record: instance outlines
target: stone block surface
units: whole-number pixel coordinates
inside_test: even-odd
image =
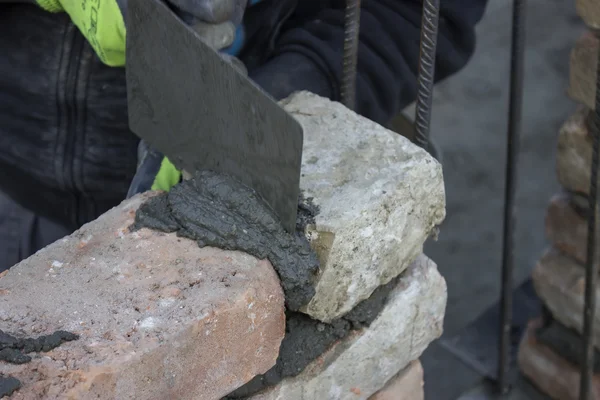
[[[289,97],[281,103],[304,127],[304,147],[301,186],[307,197],[313,197],[320,210],[314,225],[308,227],[307,235],[322,264],[316,280],[316,294],[303,311],[316,319],[327,322],[342,316],[363,300],[369,297],[376,288],[397,276],[422,252],[423,243],[445,218],[445,192],[441,165],[425,151],[402,136],[352,112],[340,104],[307,92],[300,92]]]
[[[14,376],[22,381],[23,386],[11,399],[176,399],[218,399],[274,365],[285,328],[283,293],[277,276],[270,264],[242,253],[206,247],[200,249],[194,241],[144,229],[131,233],[128,229],[140,204],[152,194],[145,194],[128,200],[78,231],[46,248],[15,266],[0,279],[0,327],[10,333],[32,337],[64,329],[79,334],[81,339],[66,344],[48,353],[34,354],[31,363],[20,365],[0,363],[0,373]]]
[[[423,379],[423,369],[421,364],[418,360],[411,363],[387,383],[385,387],[369,398],[369,400],[424,400]]]
[[[576,0],[576,5],[577,13],[590,28],[596,29],[600,29],[600,3],[596,0]]]
[[[579,395],[580,375],[579,368],[559,356],[549,348],[537,342],[535,338],[535,329],[540,325],[541,321],[531,321],[520,345],[518,356],[518,361],[521,372],[536,386],[544,393],[554,400],[579,400]],[[600,375],[593,376],[592,387],[592,391],[590,399],[600,399]]]
[[[583,266],[571,258],[554,249],[548,249],[537,263],[532,274],[532,278],[536,292],[557,320],[564,325],[581,333],[583,325],[583,315],[585,280],[585,270]],[[600,299],[598,299],[594,324],[594,331],[596,347],[600,344]],[[600,286],[596,290],[596,298],[600,297]]]
[[[552,245],[563,253],[573,258],[578,262],[582,264],[586,263],[587,241],[587,220],[576,211],[570,201],[571,197],[566,193],[559,193],[552,197],[546,213],[545,224],[546,237]]]
[[[332,347],[297,376],[285,379],[275,386],[267,389],[251,397],[252,400],[310,400],[317,399],[340,400],[365,400],[381,389],[401,370],[414,360],[418,359],[427,346],[441,335],[447,296],[445,280],[440,275],[434,262],[422,255],[403,273],[397,286],[390,294],[388,303],[368,329],[356,331]]]
[[[599,40],[594,33],[587,31],[577,41],[571,53],[570,60],[570,75],[568,93],[571,98],[583,104],[592,110],[595,109],[595,99],[596,75],[598,58]]]
[[[584,195],[589,195],[590,176],[592,160],[592,140],[591,133],[588,127],[588,122],[591,112],[587,107],[581,106],[573,115],[568,118],[561,128],[557,140],[556,169],[558,180],[562,187],[570,191]]]

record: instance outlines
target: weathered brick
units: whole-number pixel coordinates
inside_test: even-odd
[[[395,289],[391,292],[386,305],[369,328],[355,332],[336,344],[295,377],[285,379],[275,386],[251,397],[252,400],[312,400],[316,399],[339,400],[366,400],[382,388],[401,370],[414,360],[418,359],[427,346],[441,335],[447,296],[445,281],[438,272],[435,263],[421,254],[404,272]]]
[[[597,37],[591,32],[586,32],[577,40],[570,57],[570,79],[568,93],[571,98],[583,104],[591,109],[595,109],[595,98],[596,78],[598,57],[599,41]]]
[[[582,19],[590,28],[596,29],[600,29],[600,2],[597,0],[576,0],[576,6],[577,12]]]
[[[584,264],[587,257],[587,223],[586,219],[576,212],[570,202],[570,196],[565,193],[557,194],[552,197],[546,213],[545,228],[547,238],[551,244],[565,254]]]
[[[590,111],[587,107],[582,106],[564,123],[560,130],[557,141],[556,170],[559,183],[567,190],[585,195],[589,194],[590,176],[592,160],[592,139],[587,122],[590,115]]]
[[[554,249],[548,249],[537,263],[532,274],[533,283],[537,294],[558,321],[567,327],[582,333],[585,281],[585,271],[584,267],[571,258]],[[596,317],[594,323],[594,331],[596,347],[600,344],[600,298],[597,302]],[[600,297],[600,286],[596,290],[596,298]]]
[[[211,248],[199,248],[194,241],[145,229],[132,233],[128,231],[136,209],[151,193],[127,201],[68,237],[57,242],[18,264],[0,279],[0,323],[3,330],[20,335],[36,336],[64,329],[79,334],[80,339],[33,358],[30,363],[22,365],[0,363],[0,373],[12,375],[23,381],[23,386],[11,399],[57,398],[132,399],[218,399],[274,365],[284,333],[284,299],[278,278],[270,264],[242,253]]]
[[[385,387],[369,398],[369,400],[424,400],[423,379],[423,369],[421,364],[418,360],[411,363],[387,383]]]
[[[537,387],[551,398],[557,400],[579,400],[580,373],[579,368],[559,356],[549,348],[537,342],[535,338],[535,329],[540,326],[541,322],[536,320],[529,323],[529,325],[520,345],[518,356],[518,361],[521,372]],[[590,399],[600,399],[600,374],[593,377],[591,394]]]
[[[307,197],[312,197],[320,209],[314,225],[308,227],[307,234],[321,261],[321,267],[316,280],[316,294],[303,311],[316,319],[328,322],[345,314],[361,301],[369,297],[377,287],[390,281],[397,276],[422,252],[423,244],[445,217],[445,192],[441,165],[425,151],[401,136],[349,110],[340,104],[307,92],[300,92],[283,101],[282,105],[304,126],[304,147],[301,186]]]

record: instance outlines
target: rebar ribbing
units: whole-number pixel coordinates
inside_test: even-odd
[[[510,83],[506,165],[503,234],[502,268],[501,279],[501,305],[500,338],[498,361],[498,388],[501,393],[507,393],[510,388],[508,380],[511,358],[512,298],[513,288],[514,254],[515,197],[517,182],[518,154],[519,150],[521,129],[524,64],[525,30],[525,0],[514,0],[513,4]]]
[[[344,32],[343,65],[342,74],[341,97],[342,103],[351,110],[355,110],[356,94],[356,83],[358,51],[360,24],[360,16],[361,0],[346,0],[345,23]]]
[[[591,398],[591,386],[592,370],[594,363],[594,331],[593,333],[596,303],[595,291],[598,272],[596,270],[597,258],[598,216],[598,168],[600,152],[600,50],[598,56],[598,63],[596,75],[596,89],[595,110],[591,125],[591,130],[593,137],[592,160],[590,178],[590,189],[589,194],[587,251],[585,281],[585,290],[583,338],[583,352],[584,356],[581,368],[580,391],[579,400],[587,400]]]
[[[433,90],[435,78],[435,66],[439,18],[440,0],[424,0],[423,3],[421,28],[420,45],[419,66],[417,82],[417,89],[414,142],[421,147],[428,150],[433,97]]]

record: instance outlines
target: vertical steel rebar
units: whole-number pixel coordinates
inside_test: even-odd
[[[421,147],[428,151],[431,116],[433,97],[433,89],[435,81],[435,66],[439,19],[440,0],[424,0],[423,4],[421,28],[420,45],[419,68],[417,82],[417,89],[416,108],[414,125],[415,129],[414,142]]]
[[[598,271],[596,269],[597,260],[598,216],[598,166],[600,158],[600,52],[599,50],[596,83],[595,110],[591,125],[593,138],[592,159],[590,182],[589,204],[588,209],[589,216],[588,222],[587,252],[585,282],[584,322],[583,331],[583,352],[584,356],[581,368],[580,391],[579,400],[587,400],[591,398],[591,381],[594,362],[594,331],[593,333],[596,303],[595,291]]]
[[[360,16],[361,0],[346,0],[345,23],[344,32],[343,65],[342,74],[341,97],[342,103],[351,110],[355,110],[356,94],[356,83],[358,51],[360,24]]]
[[[510,88],[507,143],[507,149],[503,235],[502,269],[501,280],[501,306],[500,337],[498,361],[498,388],[501,393],[505,393],[510,390],[508,373],[510,368],[511,353],[512,304],[514,260],[513,247],[514,247],[515,197],[517,182],[518,154],[520,142],[522,110],[524,63],[525,27],[525,0],[513,0],[510,78]]]

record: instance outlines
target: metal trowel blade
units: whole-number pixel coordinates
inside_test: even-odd
[[[267,94],[205,43],[160,0],[129,0],[127,35],[126,65],[130,127],[138,136],[163,153],[176,167],[189,172],[208,170],[229,175],[254,190],[272,209],[289,232],[294,231],[297,211],[303,139],[302,126]]]

